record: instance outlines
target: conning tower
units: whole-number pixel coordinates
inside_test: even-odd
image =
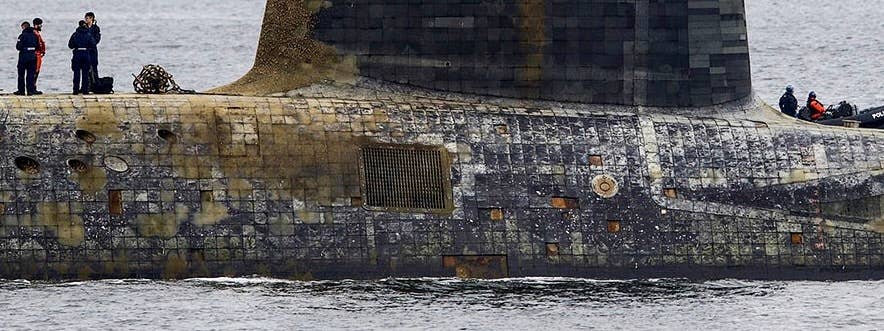
[[[285,91],[324,79],[346,80],[356,75],[433,89],[494,96],[589,103],[671,107],[716,105],[749,97],[751,93],[750,66],[743,0],[588,0],[554,1],[532,0],[433,0],[411,1],[368,0],[336,1],[268,0],[254,69],[239,81],[223,88],[219,92],[250,94]]]

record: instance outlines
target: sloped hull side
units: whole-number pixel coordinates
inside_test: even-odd
[[[470,101],[393,96],[385,100],[349,98],[274,98],[146,96],[2,98],[0,106],[5,116],[0,143],[0,202],[4,206],[0,231],[0,278],[188,277],[256,274],[305,279],[435,276],[490,277],[521,276],[645,277],[654,276],[778,278],[880,278],[884,273],[882,202],[884,135],[871,130],[851,130],[776,120],[746,120],[733,115],[710,118],[652,115],[639,108],[540,104],[525,102],[481,103]],[[410,168],[437,167],[450,185],[441,187],[445,208],[420,211],[411,208],[378,206],[365,179],[371,171],[364,149],[371,147],[442,151],[446,161],[430,166],[415,164]],[[735,105],[747,119],[765,111],[751,105]],[[403,176],[417,176],[406,167],[390,163],[378,169],[400,169]],[[393,173],[384,183],[401,183]]]

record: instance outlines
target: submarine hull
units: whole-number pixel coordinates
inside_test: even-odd
[[[884,136],[880,132],[798,124],[749,99],[716,107],[724,116],[704,118],[677,114],[661,115],[649,108],[548,103],[519,100],[482,101],[475,97],[416,98],[414,93],[388,93],[388,100],[366,97],[263,98],[210,96],[0,97],[7,121],[0,127],[2,224],[0,231],[0,277],[38,279],[231,276],[252,274],[301,279],[372,278],[395,276],[517,277],[521,276],[747,278],[772,279],[879,279],[884,273],[884,158]]]

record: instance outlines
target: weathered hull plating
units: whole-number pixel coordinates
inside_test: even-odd
[[[789,120],[751,100],[704,110],[702,118],[689,109],[659,111],[642,107],[536,103],[516,100],[480,102],[466,98],[421,98],[395,94],[387,98],[258,98],[207,96],[116,96],[101,97],[51,96],[32,98],[0,97],[4,121],[0,128],[0,203],[4,204],[0,234],[0,277],[42,279],[259,275],[307,279],[415,276],[511,277],[522,276],[753,278],[882,278],[884,271],[884,135],[880,131],[826,127]],[[450,160],[450,209],[431,213],[367,207],[365,171],[359,148],[378,145],[443,147]]]

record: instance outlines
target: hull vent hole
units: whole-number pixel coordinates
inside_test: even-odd
[[[157,131],[157,135],[162,139],[168,142],[173,144],[177,142],[178,138],[176,134],[175,134],[169,130],[165,129],[160,129]]]
[[[76,130],[75,133],[76,137],[81,140],[87,143],[87,144],[91,144],[95,142],[97,138],[94,134],[88,131],[84,130]]]
[[[30,157],[26,157],[22,156],[23,157],[17,157],[14,162],[17,168],[26,173],[32,175],[37,175],[40,171],[40,166],[38,162]]]
[[[79,173],[84,173],[88,171],[88,167],[87,164],[79,160],[72,159],[67,162],[68,166],[72,169],[72,171]]]

